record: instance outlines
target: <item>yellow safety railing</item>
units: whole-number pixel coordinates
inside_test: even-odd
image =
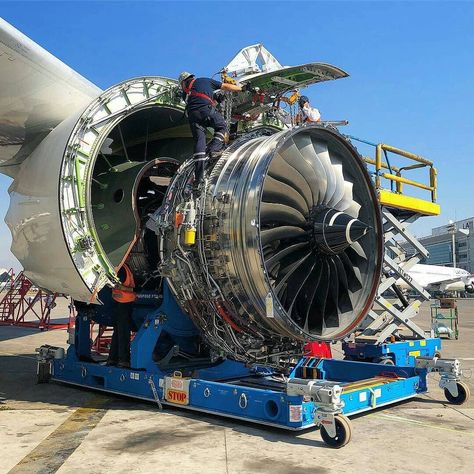
[[[378,192],[381,204],[416,211],[428,215],[439,215],[440,211],[440,206],[436,204],[437,198],[437,171],[433,164],[433,162],[411,152],[382,143],[373,143],[356,137],[348,136],[351,140],[362,142],[375,148],[375,158],[364,156],[363,158],[366,163],[375,167],[374,178],[376,188]],[[409,186],[428,191],[431,195],[431,199],[422,199],[412,196],[404,190],[405,186]],[[425,182],[421,182],[410,177],[410,171],[424,168],[428,168],[428,178]],[[407,166],[399,166],[399,159],[396,167],[392,163],[392,155],[397,155],[411,161]],[[389,190],[382,186],[382,180],[387,180],[391,183]]]
[[[431,195],[431,200],[433,203],[437,201],[437,171],[432,162],[418,155],[383,143],[380,143],[375,146],[375,159],[367,157],[363,157],[365,162],[375,166],[375,184],[377,189],[381,189],[381,179],[383,178],[396,183],[396,192],[403,195],[403,185],[407,185],[430,191]],[[383,151],[392,153],[409,159],[417,163],[411,165],[400,167],[393,166],[382,160]],[[421,168],[429,168],[429,184],[424,183],[410,179],[402,175],[402,173]],[[383,170],[391,171],[388,173]]]

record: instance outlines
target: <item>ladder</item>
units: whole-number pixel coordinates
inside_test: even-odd
[[[32,283],[23,272],[20,272],[7,290],[0,302],[0,325],[18,326],[36,328],[42,330],[61,328],[67,327],[67,324],[61,323],[51,323],[51,311],[56,305],[56,299],[59,293],[48,293],[43,290],[35,288]],[[29,320],[25,320],[26,315],[33,315],[36,319]]]
[[[25,298],[32,285],[31,281],[26,278],[23,272],[20,272],[8,289],[0,302],[0,322],[3,324],[8,324],[15,325],[18,321],[20,315],[24,313],[27,302]]]

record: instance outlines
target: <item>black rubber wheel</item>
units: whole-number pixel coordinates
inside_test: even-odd
[[[336,432],[336,436],[334,438],[329,435],[324,426],[321,426],[320,430],[322,439],[329,447],[334,448],[340,448],[348,444],[351,438],[352,432],[350,420],[346,416],[342,415],[335,415]]]
[[[43,383],[48,383],[51,377],[51,374],[50,363],[39,363],[37,369],[37,382],[38,384]]]
[[[465,403],[470,397],[470,390],[468,386],[463,382],[457,382],[458,395],[454,398],[447,388],[444,389],[445,396],[448,401],[453,404],[457,405],[461,405]]]

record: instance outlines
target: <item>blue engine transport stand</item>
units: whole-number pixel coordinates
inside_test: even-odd
[[[351,426],[348,416],[414,397],[427,391],[427,376],[430,371],[439,371],[447,399],[454,403],[463,403],[469,397],[469,389],[460,379],[459,361],[417,356],[413,364],[389,366],[373,363],[303,357],[286,376],[266,366],[251,366],[227,359],[211,359],[200,339],[197,329],[176,303],[165,283],[162,294],[142,293],[135,303],[133,317],[137,330],[131,345],[131,369],[105,365],[105,358],[91,351],[90,326],[92,321],[110,325],[113,321],[114,303],[110,297],[110,289],[102,290],[100,296],[104,306],[79,306],[74,336],[67,351],[62,348],[45,345],[38,349],[38,382],[45,382],[50,380],[155,402],[160,409],[165,405],[174,405],[189,409],[291,430],[301,430],[319,425],[323,439],[330,447],[340,447],[350,442]]]

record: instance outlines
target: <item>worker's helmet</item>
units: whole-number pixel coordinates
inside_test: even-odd
[[[184,71],[179,76],[178,81],[180,85],[189,78],[194,77],[194,75],[188,72]]]
[[[300,107],[303,108],[304,104],[307,102],[309,102],[309,100],[307,96],[301,96],[298,101]]]

